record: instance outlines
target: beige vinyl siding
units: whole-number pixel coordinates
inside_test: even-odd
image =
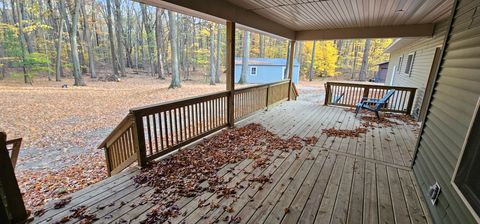
[[[474,218],[450,183],[455,168],[466,136],[469,124],[472,119],[475,106],[480,94],[480,0],[459,0],[455,13],[452,27],[442,60],[441,67],[436,82],[432,98],[428,111],[421,137],[417,155],[414,166],[414,172],[420,188],[427,202],[428,208],[435,223],[475,223]],[[432,206],[428,199],[428,188],[437,181],[442,188],[437,206]]]
[[[448,21],[444,21],[436,25],[434,36],[431,38],[423,38],[407,46],[392,52],[390,58],[389,67],[385,84],[390,84],[391,78],[392,80],[393,66],[398,67],[400,57],[403,56],[403,60],[400,69],[396,71],[394,76],[393,85],[413,87],[417,88],[416,96],[412,111],[412,115],[416,117],[418,116],[423,100],[428,79],[434,58],[436,48],[442,46],[448,24]],[[410,74],[405,73],[409,53],[410,54],[414,54],[414,58]]]

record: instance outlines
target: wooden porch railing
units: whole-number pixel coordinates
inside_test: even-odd
[[[228,126],[228,102],[229,91],[223,91],[217,93],[136,108],[131,109],[130,112],[103,142],[99,147],[105,150],[108,171],[109,175],[116,174],[136,161],[143,167],[150,161],[180,148],[205,136]],[[280,82],[237,89],[234,92],[234,119],[239,120],[254,112],[280,101],[288,99],[289,80]]]
[[[387,102],[382,110],[386,112],[396,112],[400,113],[411,114],[413,104],[416,92],[416,88],[396,86],[390,86],[354,83],[338,82],[327,82],[325,85],[326,88],[325,105],[329,105],[333,104],[341,106],[354,107],[363,97],[376,98],[382,98],[387,91],[391,89],[395,90],[394,94]]]
[[[9,155],[12,163],[13,168],[17,167],[16,166],[17,161],[21,145],[22,139],[23,138],[18,138],[16,139],[8,140],[6,143],[7,150],[9,151]]]
[[[13,143],[18,145],[19,148],[21,140],[16,139],[12,141],[7,141],[7,136],[5,132],[0,132],[0,200],[0,223],[23,223],[27,220],[28,216],[16,178],[14,171],[14,165],[9,152],[7,146]]]
[[[135,118],[132,114],[128,114],[120,123],[111,133],[101,144],[100,147],[105,149],[105,153],[107,169],[109,176],[117,173],[124,169],[136,161],[137,154],[138,140],[136,130]]]

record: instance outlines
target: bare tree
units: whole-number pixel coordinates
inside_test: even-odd
[[[368,65],[369,53],[371,45],[371,39],[366,39],[365,42],[364,52],[363,55],[362,62],[359,74],[359,80],[361,81],[365,81],[366,79],[366,74],[368,69]]]
[[[244,31],[243,43],[242,56],[242,66],[240,79],[238,83],[241,84],[242,84],[246,83],[247,79],[248,67],[249,56],[250,50],[250,32],[248,31]]]
[[[162,21],[163,9],[157,8],[156,11],[156,37],[157,53],[157,57],[159,69],[158,78],[161,79],[165,79],[165,74],[163,60],[163,53],[164,49],[163,44],[163,23]]]
[[[314,40],[312,50],[311,62],[309,72],[309,81],[313,81],[314,73],[314,66],[315,56],[316,44],[316,40]]]
[[[120,0],[114,0],[115,8],[115,27],[117,35],[117,45],[118,57],[119,69],[121,77],[126,77],[125,67],[124,50],[124,40],[122,19],[121,8],[121,4]]]
[[[87,19],[87,14],[85,8],[85,4],[81,4],[81,9],[83,16],[83,30],[87,46],[89,65],[89,70],[91,78],[97,78],[95,67],[95,63],[94,52],[92,44],[92,39]]]
[[[172,78],[171,83],[169,87],[173,89],[182,87],[181,86],[181,84],[179,70],[178,55],[177,36],[176,17],[176,13],[171,11],[168,11],[169,22],[170,32],[169,31],[170,37],[171,52],[172,70]]]
[[[265,36],[263,34],[259,34],[259,57],[261,58],[265,57]]]
[[[115,43],[113,31],[112,11],[111,6],[111,2],[110,0],[106,0],[107,11],[106,16],[109,40],[110,46],[111,58],[112,62],[113,72],[114,73],[112,78],[117,79],[119,75],[117,58],[115,48]]]
[[[85,84],[81,75],[81,70],[78,51],[77,36],[78,27],[78,23],[80,11],[80,7],[81,1],[79,0],[74,0],[73,10],[72,15],[72,19],[71,23],[67,21],[67,27],[69,27],[70,49],[71,52],[73,69],[74,83],[75,86],[85,86]],[[67,15],[64,4],[64,0],[60,0],[62,5],[62,10],[65,17]]]
[[[210,67],[210,85],[215,85],[215,57],[214,37],[214,32],[213,25],[211,22],[209,25],[209,29],[210,35],[209,33],[210,47],[210,64],[209,69]]]
[[[216,68],[215,83],[220,83],[220,79],[221,71],[220,66],[221,68],[221,34],[222,28],[220,24],[217,24],[217,41],[216,48],[217,46]]]
[[[141,4],[142,18],[145,29],[145,30],[147,37],[147,38],[148,58],[150,66],[149,71],[151,76],[152,75],[153,76],[155,72],[154,67],[155,69],[154,54],[154,50],[155,46],[153,40],[153,36],[151,24],[150,19],[148,13],[147,7],[145,4]]]

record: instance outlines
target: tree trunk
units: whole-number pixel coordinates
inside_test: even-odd
[[[173,88],[173,89],[181,87],[178,58],[177,34],[176,19],[176,13],[173,12],[169,10],[169,12],[168,10],[170,33],[169,31],[170,37],[171,52],[172,68],[172,80],[170,85],[169,88]]]
[[[303,42],[300,41],[297,46],[298,46],[297,51],[298,49],[297,54],[297,58],[299,66],[299,70],[301,71],[303,59]]]
[[[260,34],[259,43],[260,41],[259,46],[259,56],[260,58],[264,58],[265,56],[265,36],[262,34]]]
[[[247,81],[249,55],[250,51],[250,32],[248,31],[244,31],[243,43],[242,56],[242,66],[240,79],[238,83],[241,84],[245,84]]]
[[[316,43],[316,39],[313,43],[312,51],[311,62],[309,70],[309,81],[313,81],[314,73],[314,65],[315,57]]]
[[[159,69],[158,76],[159,79],[165,79],[165,74],[163,60],[163,24],[162,19],[163,9],[157,8],[156,11],[156,37],[157,53],[157,57]]]
[[[90,30],[88,24],[87,18],[87,14],[85,8],[85,3],[84,1],[82,5],[81,3],[81,9],[83,16],[83,22],[84,28],[83,26],[84,32],[84,36],[87,46],[88,56],[89,66],[89,70],[91,78],[97,78],[95,67],[95,63],[94,52],[92,44],[92,40]],[[92,13],[96,13],[94,12],[92,11]]]
[[[364,52],[362,60],[362,62],[359,74],[359,80],[361,81],[365,81],[366,79],[366,78],[368,67],[369,53],[371,45],[371,39],[366,39],[365,43]]]
[[[56,43],[56,71],[55,80],[58,82],[62,81],[61,80],[62,73],[63,71],[61,67],[62,67],[62,46],[63,26],[64,28],[63,21],[63,16],[59,15],[58,31]]]
[[[209,36],[210,42],[210,64],[209,69],[210,67],[210,85],[215,85],[215,49],[214,44],[215,42],[213,25],[214,24],[210,23],[209,32],[210,30],[210,38]]]
[[[131,9],[130,5],[128,5],[127,12],[127,23],[126,21],[127,27],[127,33],[126,31],[127,38],[125,42],[126,56],[126,66],[130,68],[133,68],[132,53],[133,48],[132,35],[132,28]]]
[[[26,53],[25,44],[26,46],[25,36],[23,32],[23,25],[21,13],[21,10],[18,9],[19,6],[12,0],[11,4],[12,8],[12,14],[14,18],[14,22],[17,24],[18,22],[18,36],[20,44],[21,52],[21,56],[22,62],[25,62],[26,57]],[[25,65],[23,63],[22,68],[22,69],[24,76],[24,82],[27,84],[32,84],[32,81],[27,72]],[[19,13],[15,13],[16,10]]]
[[[351,77],[352,81],[354,79],[354,75],[356,71],[356,65],[358,53],[358,47],[355,42],[356,41],[353,41],[352,46],[354,52],[353,67],[352,65]]]
[[[78,23],[80,11],[80,7],[81,1],[79,0],[75,0],[74,3],[74,8],[72,17],[72,21],[70,27],[69,33],[70,41],[70,47],[72,58],[73,72],[74,80],[74,85],[77,86],[85,86],[85,84],[81,75],[81,71],[78,51],[77,36],[78,27]],[[61,4],[63,5],[62,9],[64,12],[65,15],[66,13],[65,8],[64,4],[65,4],[64,0],[61,0]]]
[[[121,77],[126,77],[125,66],[124,45],[123,25],[122,18],[121,9],[121,5],[120,0],[114,0],[115,8],[115,25],[117,37],[117,48],[118,54],[119,70]]]
[[[119,75],[117,58],[116,54],[115,45],[114,40],[115,42],[113,31],[112,13],[111,6],[111,0],[106,0],[107,10],[107,22],[108,34],[109,38],[111,55],[113,72],[113,78],[117,79]]]
[[[216,83],[220,83],[221,69],[220,70],[221,64],[221,40],[222,28],[220,24],[217,24],[217,46],[216,44],[217,49],[216,66],[216,72],[215,81]]]
[[[35,52],[34,44],[32,38],[28,33],[24,32],[23,33],[23,34],[26,45],[29,54]],[[18,6],[18,12],[20,19],[24,21],[29,20],[29,18],[27,18],[27,15],[25,11],[24,3],[23,1],[19,1]]]
[[[145,4],[141,4],[142,18],[146,33],[147,37],[147,38],[148,58],[150,66],[149,71],[151,76],[154,76],[155,71],[154,54],[154,50],[155,46],[153,40],[152,27],[151,27],[148,15],[147,7]]]
[[[192,71],[195,72],[196,70],[196,62],[197,64],[196,55],[197,48],[196,45],[196,28],[195,19],[196,18],[192,17],[192,27],[193,31],[192,40],[193,51],[192,58]]]

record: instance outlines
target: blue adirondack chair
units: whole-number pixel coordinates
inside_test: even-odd
[[[388,90],[386,94],[381,98],[380,99],[363,97],[361,101],[356,105],[355,115],[356,117],[358,113],[361,109],[365,109],[373,112],[376,114],[377,118],[380,118],[378,111],[384,106],[390,97],[394,95],[395,90]]]

